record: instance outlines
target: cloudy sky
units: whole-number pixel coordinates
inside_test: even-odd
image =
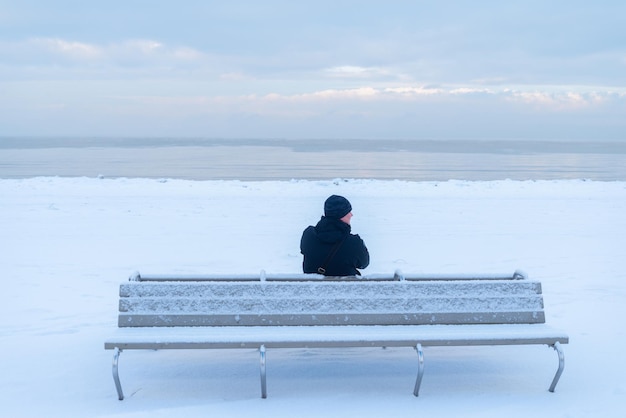
[[[581,139],[626,140],[626,1],[533,0],[489,1],[374,1],[184,0],[30,1],[0,0],[0,135],[153,136],[275,138]]]

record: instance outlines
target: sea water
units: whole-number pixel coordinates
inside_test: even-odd
[[[626,142],[589,141],[487,140],[361,140],[355,139],[329,140],[144,138],[5,138],[0,138],[0,178],[26,178],[40,176],[173,178],[199,180],[270,180],[360,178],[421,181],[470,180],[550,180],[555,179],[626,180]]]

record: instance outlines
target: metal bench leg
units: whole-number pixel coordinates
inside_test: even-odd
[[[260,367],[261,389],[261,394],[263,399],[267,398],[266,381],[266,349],[264,345],[260,345]]]
[[[557,351],[559,359],[559,366],[549,389],[550,392],[554,392],[556,386],[560,378],[564,368],[564,355],[563,351],[559,342],[556,342],[552,347]]]
[[[421,344],[418,343],[416,347],[415,346],[418,356],[418,372],[415,385],[413,394],[417,397],[419,393],[420,388],[424,370],[424,363],[423,352]]]
[[[118,362],[120,354],[123,351],[116,347],[114,350],[114,353],[112,367],[112,372],[119,399],[120,401],[124,399],[124,397],[119,377],[118,368]]]

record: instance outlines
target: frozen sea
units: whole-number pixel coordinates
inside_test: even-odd
[[[297,179],[318,180],[338,178],[426,181],[443,181],[453,179],[483,181],[507,179],[524,180],[584,179],[605,181],[626,180],[626,142],[586,141],[536,141],[507,140],[497,141],[465,140],[369,140],[347,139],[338,140],[232,139],[128,138],[19,138],[0,137],[0,178],[27,178],[40,176],[130,178],[166,178],[196,180],[286,180]]]

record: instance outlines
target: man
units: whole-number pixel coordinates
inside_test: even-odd
[[[332,195],[324,202],[324,215],[316,226],[309,226],[303,232],[300,245],[301,252],[304,256],[303,265],[303,273],[318,273],[327,276],[353,276],[360,275],[359,269],[365,269],[369,263],[369,253],[363,241],[358,235],[352,234],[350,222],[353,215],[350,202],[342,196]]]

